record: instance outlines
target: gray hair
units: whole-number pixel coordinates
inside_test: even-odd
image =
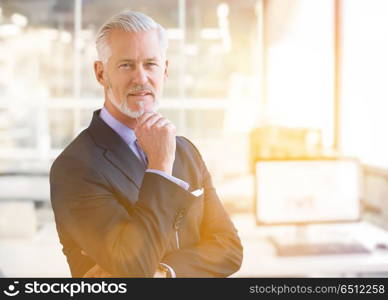
[[[111,55],[111,50],[108,43],[108,37],[110,33],[113,29],[120,29],[126,32],[143,32],[151,30],[156,29],[158,34],[160,45],[162,52],[162,57],[165,57],[168,46],[168,41],[165,29],[161,25],[157,23],[151,18],[143,13],[128,10],[119,13],[113,16],[102,25],[97,34],[96,43],[96,47],[99,60],[106,64],[108,60]]]

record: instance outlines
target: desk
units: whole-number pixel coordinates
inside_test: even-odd
[[[356,277],[363,276],[388,276],[388,250],[377,250],[375,247],[377,243],[384,243],[388,246],[388,232],[378,227],[366,222],[335,225],[313,225],[312,232],[318,232],[324,228],[326,232],[331,232],[338,231],[343,234],[351,235],[352,238],[360,242],[372,252],[371,254],[343,255],[316,255],[293,257],[281,257],[277,256],[275,248],[268,238],[271,234],[288,236],[295,228],[288,226],[266,227],[256,226],[253,215],[234,215],[232,218],[241,238],[244,249],[244,257],[241,269],[231,277],[341,277],[352,276]]]

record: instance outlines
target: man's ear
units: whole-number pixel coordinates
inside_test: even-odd
[[[101,62],[103,61],[95,61],[94,64],[94,70],[97,81],[103,86],[107,85],[106,84],[106,80],[105,79],[106,77],[104,73],[105,72],[103,63]]]

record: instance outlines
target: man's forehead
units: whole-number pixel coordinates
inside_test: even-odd
[[[157,61],[161,59],[161,57],[154,56],[150,57],[143,57],[133,58],[126,56],[122,56],[124,57],[118,57],[118,61],[121,62],[136,62],[140,60],[148,62],[147,61],[151,62],[153,61]]]

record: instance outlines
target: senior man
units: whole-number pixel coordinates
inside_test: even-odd
[[[167,40],[165,30],[151,18],[139,12],[125,11],[110,18],[99,30],[96,41],[98,59],[94,64],[94,72],[97,80],[104,90],[104,107],[94,112],[90,126],[78,135],[54,162],[50,172],[51,199],[59,237],[73,277],[226,277],[239,270],[242,260],[242,247],[236,230],[218,198],[209,173],[198,150],[188,139],[176,135],[176,129],[170,121],[156,112],[168,71],[168,62],[166,58]]]

